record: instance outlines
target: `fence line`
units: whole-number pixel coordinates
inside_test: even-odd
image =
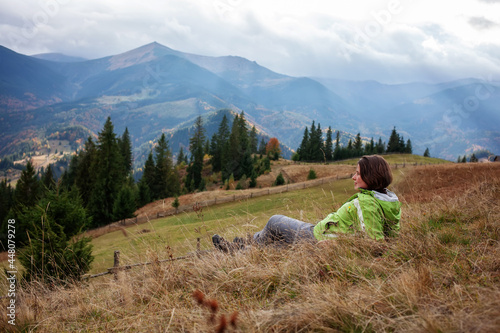
[[[137,263],[133,264],[120,266],[120,251],[114,251],[114,264],[112,268],[108,268],[106,272],[97,273],[92,275],[87,275],[83,276],[83,280],[87,280],[98,277],[110,274],[113,274],[115,280],[118,280],[118,272],[123,271],[129,270],[135,267],[164,263],[165,262],[169,262],[186,259],[201,255],[201,254],[207,252],[211,251],[200,251],[200,238],[197,238],[197,249],[195,253],[191,253],[184,256],[159,260],[157,260],[150,262]]]

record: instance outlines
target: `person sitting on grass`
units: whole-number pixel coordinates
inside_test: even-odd
[[[357,232],[365,233],[369,237],[376,240],[382,240],[388,237],[395,237],[400,230],[401,204],[396,194],[386,189],[392,181],[392,173],[389,165],[385,159],[378,155],[364,156],[358,161],[356,171],[352,178],[354,182],[354,188],[360,191],[354,195],[335,212],[330,213],[316,225],[281,215],[275,215],[270,218],[264,228],[253,235],[253,242],[259,245],[280,244],[292,244],[299,241],[318,242],[338,237],[338,234],[353,234]],[[244,247],[245,242],[242,238],[236,237],[231,244],[222,237],[216,234],[212,238],[214,246],[218,249],[227,252]]]

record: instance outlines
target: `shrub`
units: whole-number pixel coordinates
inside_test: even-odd
[[[315,173],[314,169],[311,168],[309,171],[307,178],[307,180],[312,180],[317,178],[316,171]]]
[[[275,183],[274,181],[273,186],[277,186],[284,185],[285,183],[284,177],[283,176],[281,172],[280,172],[276,178]]]

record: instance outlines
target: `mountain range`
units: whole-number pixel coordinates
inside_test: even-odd
[[[498,154],[500,147],[500,82],[472,78],[438,84],[418,83],[388,85],[373,81],[350,81],[321,78],[293,77],[277,73],[245,58],[234,56],[213,57],[179,52],[154,42],[121,54],[90,60],[58,54],[21,55],[0,45],[0,157],[28,148],[54,134],[78,130],[79,135],[96,134],[110,115],[117,133],[121,133],[127,126],[137,155],[163,132],[168,133],[174,153],[188,144],[188,137],[176,135],[189,129],[199,114],[209,122],[220,109],[228,109],[238,113],[244,111],[246,119],[257,128],[261,136],[278,138],[285,146],[296,149],[300,143],[305,126],[310,126],[313,120],[324,130],[329,126],[346,134],[345,139],[360,131],[362,137],[386,140],[395,125],[399,133],[411,139],[415,153],[421,153],[428,147],[432,156],[455,160],[458,156],[480,149],[486,149]]]

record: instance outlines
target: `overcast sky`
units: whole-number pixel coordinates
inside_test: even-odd
[[[386,83],[398,83],[416,81],[439,82],[468,77],[500,80],[500,0],[353,0],[349,1],[319,0],[146,0],[137,1],[116,0],[0,0],[0,44],[17,52],[30,55],[40,53],[56,52],[91,59],[121,53],[154,41],[180,51],[211,56],[236,55],[244,57],[277,72],[294,76],[310,76],[360,80],[375,80]]]

